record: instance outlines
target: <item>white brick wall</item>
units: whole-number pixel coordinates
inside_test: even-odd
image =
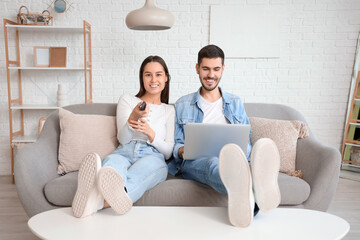
[[[126,28],[125,19],[129,11],[139,8],[144,4],[143,0],[128,1],[106,0],[70,0],[74,6],[69,13],[63,14],[53,13],[56,25],[71,25],[82,26],[82,19],[91,22],[92,28],[94,102],[117,102],[119,96],[124,92],[135,94],[138,88],[138,70],[142,60],[150,54],[162,56],[166,60],[172,76],[170,101],[175,102],[180,96],[195,91],[199,86],[199,81],[195,71],[198,50],[209,42],[209,13],[211,4],[266,5],[275,5],[282,8],[281,23],[281,57],[277,59],[226,59],[226,68],[221,85],[225,90],[240,95],[245,102],[262,102],[286,104],[295,108],[305,115],[312,130],[320,141],[339,149],[342,141],[346,109],[357,39],[360,28],[360,0],[231,0],[227,1],[215,0],[156,0],[157,6],[170,10],[175,16],[175,26],[168,31],[150,32],[132,31]],[[10,158],[8,112],[3,23],[0,29],[0,175],[10,174]],[[32,64],[31,47],[39,45],[70,46],[68,62],[76,63],[79,58],[81,62],[83,52],[81,43],[73,36],[58,34],[52,35],[41,33],[34,35],[28,33],[21,36],[26,38],[22,46],[22,63]],[[62,76],[56,74],[25,72],[23,84],[24,101],[44,103],[50,101],[30,82],[31,78],[39,84],[44,84],[50,95],[55,98],[57,83],[64,83],[69,89],[81,75],[68,73]],[[0,16],[16,21],[16,15],[20,5],[28,6],[32,12],[40,12],[46,8],[49,1],[24,0],[20,3],[16,1],[2,0],[0,4]],[[26,111],[26,131],[36,132],[37,120],[50,111]],[[73,93],[72,102],[83,101],[83,84],[78,84]]]

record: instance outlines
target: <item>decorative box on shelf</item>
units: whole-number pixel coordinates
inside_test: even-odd
[[[19,12],[17,16],[17,20],[18,24],[29,25],[44,25],[46,26],[53,25],[53,18],[48,10],[44,10],[41,14],[37,13],[30,13],[28,8],[26,6],[22,6],[19,8]],[[26,9],[26,13],[24,13],[23,14],[22,9]]]

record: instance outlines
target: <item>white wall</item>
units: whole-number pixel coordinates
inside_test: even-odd
[[[126,28],[125,17],[129,11],[139,8],[144,4],[143,0],[128,1],[110,0],[69,0],[74,6],[69,13],[63,14],[53,13],[56,25],[72,25],[81,26],[83,18],[92,24],[94,102],[117,102],[119,96],[125,92],[136,94],[138,87],[138,69],[143,59],[149,55],[160,55],[166,60],[172,76],[170,101],[173,102],[183,95],[197,90],[199,83],[195,70],[198,49],[209,43],[209,12],[211,4],[266,5],[275,5],[282,8],[281,23],[281,54],[279,59],[226,59],[226,68],[221,84],[223,89],[241,96],[245,102],[261,102],[286,104],[295,108],[304,114],[314,134],[324,143],[339,149],[342,141],[346,109],[357,39],[360,28],[360,1],[356,0],[231,0],[227,1],[217,0],[156,0],[158,6],[170,10],[175,16],[176,21],[174,27],[168,31],[151,32],[133,31]],[[0,174],[10,174],[10,157],[8,111],[3,23],[0,29]],[[28,79],[45,85],[50,95],[55,96],[57,83],[63,83],[70,89],[75,79],[81,77],[79,73],[74,76],[67,74],[63,77],[45,73],[25,73],[23,94],[25,102],[45,102],[49,101]],[[40,33],[34,35],[29,33],[22,35],[23,43],[22,62],[32,63],[31,46],[43,45],[54,46],[71,45],[70,54],[74,56],[72,60],[81,59],[81,38],[73,37],[69,39],[65,36]],[[49,0],[45,1],[24,0],[20,1],[2,0],[0,4],[0,16],[16,21],[16,15],[19,7],[26,4],[32,12],[40,12],[47,8]],[[28,111],[26,123],[27,132],[36,132],[37,121],[40,117],[50,112]],[[83,98],[82,84],[78,84],[73,93],[73,103]],[[75,57],[75,52],[80,52],[80,56]]]

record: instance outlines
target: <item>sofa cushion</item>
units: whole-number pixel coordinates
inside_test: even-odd
[[[227,196],[217,192],[208,186],[194,181],[182,179],[181,176],[174,177],[168,174],[168,179],[145,193],[134,205],[143,206],[220,206],[227,207]],[[72,172],[54,179],[46,184],[44,190],[45,195],[48,201],[53,204],[59,206],[71,206],[73,198],[75,194],[77,186],[77,172]],[[302,203],[308,199],[310,192],[310,187],[304,180],[281,173],[280,173],[278,178],[281,195],[281,205],[297,205]]]
[[[251,142],[253,146],[259,138],[269,138],[273,140],[277,146],[279,151],[280,157],[280,172],[286,173],[290,176],[295,170],[295,163],[296,155],[297,139],[305,137],[309,135],[308,130],[304,122],[294,120],[290,121],[269,119],[263,118],[251,117],[249,118],[251,125],[252,129]]]
[[[158,205],[177,206],[218,206],[227,207],[227,196],[219,193],[207,185],[195,181],[182,179],[181,175],[174,177],[172,175],[168,175],[168,179],[149,191],[145,192],[143,196],[137,201],[135,205],[144,206],[154,206]],[[307,200],[310,194],[310,187],[308,183],[301,179],[287,175],[283,173],[279,173],[278,181],[281,194],[281,205],[297,205],[301,204]]]
[[[78,170],[82,160],[89,152],[95,152],[99,154],[102,159],[107,155],[114,151],[118,145],[116,126],[116,118],[113,116],[95,115],[81,114],[75,114],[69,111],[63,109],[59,109],[60,128],[61,132],[60,135],[58,161],[59,159],[58,174],[66,173]]]
[[[282,173],[279,173],[278,181],[281,194],[281,205],[296,205],[304,203],[309,197],[310,195],[311,189],[309,184],[305,181],[304,180],[297,177],[290,176],[286,174]]]
[[[61,176],[50,181],[45,185],[44,189],[44,193],[47,200],[51,203],[57,206],[61,206],[65,207],[70,206],[72,205],[72,201],[74,197],[75,193],[77,189],[77,185],[78,171],[74,172],[71,172],[63,176]]]

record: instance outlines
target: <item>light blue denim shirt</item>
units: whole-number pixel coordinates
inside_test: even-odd
[[[180,147],[184,146],[184,128],[186,124],[190,122],[199,123],[203,122],[203,112],[200,105],[200,88],[198,91],[184,96],[179,99],[175,104],[176,113],[175,120],[175,143],[173,153],[174,158],[169,164],[169,174],[175,175],[179,172],[182,161],[178,156],[178,151]],[[230,93],[222,92],[220,88],[219,88],[222,94],[223,102],[223,113],[226,119],[232,124],[250,124],[249,120],[245,111],[244,105],[239,97]],[[249,141],[246,155],[249,162],[250,160],[250,154],[252,147],[250,142],[251,130],[250,132]]]

